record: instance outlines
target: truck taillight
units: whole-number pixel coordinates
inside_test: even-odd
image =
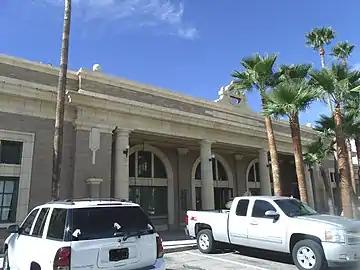
[[[164,255],[164,251],[163,247],[162,240],[159,236],[156,237],[157,247],[157,258],[162,258]]]
[[[71,248],[69,247],[63,247],[59,249],[58,249],[55,256],[53,266],[53,270],[69,270],[70,268],[71,250]]]
[[[185,218],[185,224],[188,225],[188,215],[186,215]]]

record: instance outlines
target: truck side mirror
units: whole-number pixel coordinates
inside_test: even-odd
[[[11,234],[12,233],[19,233],[20,235],[20,231],[21,231],[19,226],[16,224],[12,225],[10,225],[6,230],[6,232]]]
[[[278,220],[280,216],[278,212],[271,210],[269,210],[265,212],[265,216],[271,218],[275,220]]]

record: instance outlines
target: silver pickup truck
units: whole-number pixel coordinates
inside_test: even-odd
[[[293,260],[298,269],[307,270],[320,270],[335,266],[346,267],[350,265],[360,263],[360,221],[349,219],[342,217],[319,214],[307,205],[296,199],[287,197],[261,196],[250,196],[246,197],[235,197],[229,210],[209,211],[187,211],[186,222],[186,231],[190,237],[196,238],[199,250],[203,253],[210,253],[214,252],[218,243],[222,243],[262,249],[291,254]]]

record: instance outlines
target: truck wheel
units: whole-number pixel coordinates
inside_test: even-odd
[[[326,269],[327,264],[325,256],[323,250],[322,246],[313,240],[305,239],[297,242],[293,248],[292,253],[292,257],[295,264],[298,269],[303,270],[319,270]]]
[[[208,229],[202,229],[197,235],[197,244],[198,248],[202,253],[209,254],[215,251],[215,245],[212,233],[212,231]]]

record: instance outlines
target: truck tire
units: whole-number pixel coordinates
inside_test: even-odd
[[[305,239],[298,242],[294,245],[292,252],[292,258],[294,263],[298,269],[303,270],[322,270],[327,268],[327,262],[321,245],[314,241],[309,239]]]
[[[212,231],[208,229],[204,229],[197,233],[197,244],[198,248],[202,253],[207,254],[213,253],[215,250],[215,242],[213,236]]]

